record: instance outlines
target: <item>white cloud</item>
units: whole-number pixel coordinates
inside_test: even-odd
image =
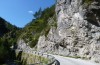
[[[28,13],[33,14],[33,11],[28,11]]]

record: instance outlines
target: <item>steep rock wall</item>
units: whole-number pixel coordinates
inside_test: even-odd
[[[97,62],[100,62],[100,1],[98,0],[91,0],[93,1],[87,0],[57,0],[56,3],[56,8],[55,12],[56,10],[57,24],[57,28],[53,27],[51,27],[51,28],[48,35],[46,36],[40,36],[37,47],[38,49],[38,51],[45,52],[54,53],[66,56],[75,56],[84,57],[88,59],[90,59]]]

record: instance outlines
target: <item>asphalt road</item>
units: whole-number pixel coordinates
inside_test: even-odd
[[[56,65],[100,65],[100,64],[90,61],[86,60],[78,59],[66,57],[61,56],[57,55],[48,54],[46,53],[41,53],[43,54],[50,55],[54,57],[55,57],[56,61],[57,59],[58,64]],[[30,51],[29,53],[31,53]]]
[[[56,55],[51,55],[54,56],[59,63],[57,64],[60,65],[100,65],[100,64],[93,62],[85,60],[72,58],[60,56]]]

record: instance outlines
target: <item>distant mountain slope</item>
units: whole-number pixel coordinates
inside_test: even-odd
[[[7,33],[13,30],[17,30],[18,28],[15,26],[11,24],[2,18],[0,16],[0,36],[2,36]]]
[[[14,56],[13,58],[14,53],[12,53],[10,48],[12,45],[16,46],[16,44],[19,34],[20,30],[21,29],[11,24],[2,18],[0,16],[0,65],[4,63],[8,60],[10,60],[14,58]],[[12,54],[13,54],[13,55],[12,56]]]

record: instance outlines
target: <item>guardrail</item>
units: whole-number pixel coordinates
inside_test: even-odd
[[[55,57],[52,56],[46,53],[43,53],[35,51],[24,51],[22,52],[35,55],[46,58],[49,60],[47,64],[45,64],[40,58],[40,61],[33,64],[27,64],[30,65],[58,65],[58,63],[56,61]],[[18,49],[15,51],[21,51],[23,50],[18,50]]]

